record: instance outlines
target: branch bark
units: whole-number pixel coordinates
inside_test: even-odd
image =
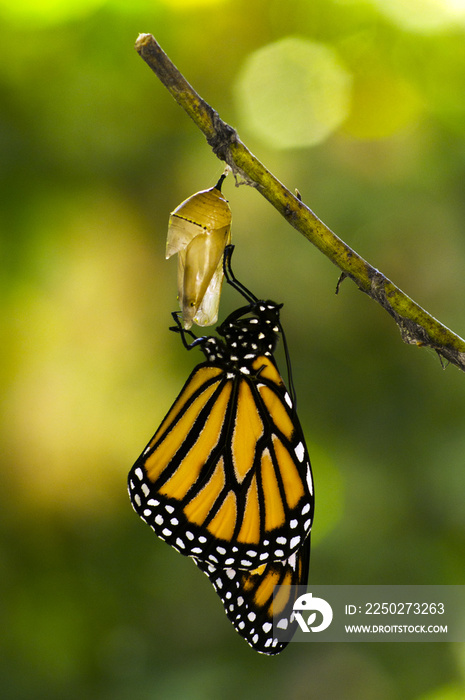
[[[399,328],[403,341],[409,344],[431,348],[447,361],[465,372],[465,341],[442,324],[416,303],[392,282],[360,256],[325,225],[298,197],[293,194],[251,153],[240,139],[234,128],[224,122],[213,108],[200,97],[164,52],[151,34],[140,34],[134,46],[141,57],[155,73],[181,107],[185,110],[205,136],[214,153],[231,167],[235,177],[256,188],[282,215],[293,227],[301,233],[341,270],[342,276],[351,278],[359,288],[384,308],[394,319]]]

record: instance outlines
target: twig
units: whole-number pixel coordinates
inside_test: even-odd
[[[360,256],[337,236],[296,196],[289,191],[244,145],[233,128],[221,120],[217,112],[196,93],[150,34],[140,34],[134,46],[139,54],[204,134],[213,152],[230,166],[235,176],[258,190],[284,217],[293,227],[301,233],[341,270],[343,276],[351,278],[361,290],[380,304],[395,319],[404,342],[423,347],[430,347],[446,360],[465,372],[465,341],[439,322]]]

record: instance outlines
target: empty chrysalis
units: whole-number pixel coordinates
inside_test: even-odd
[[[209,326],[217,321],[221,289],[223,278],[223,254],[225,246],[231,242],[231,211],[228,203],[221,193],[221,186],[226,176],[225,172],[214,187],[194,194],[179,205],[170,215],[167,238],[166,259],[178,253],[178,294],[182,315],[182,321],[184,329],[190,329],[193,323],[202,326]]]

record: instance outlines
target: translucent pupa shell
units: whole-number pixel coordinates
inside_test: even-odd
[[[222,264],[224,248],[231,242],[231,211],[228,203],[221,192],[221,188],[225,175],[223,175],[214,187],[194,194],[179,205],[170,215],[167,239],[166,254],[167,259],[174,254],[178,253],[178,293],[184,329],[188,329],[195,323],[200,326],[209,326],[217,321],[223,274]]]

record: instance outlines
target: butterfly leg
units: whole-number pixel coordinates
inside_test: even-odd
[[[189,350],[195,347],[204,343],[204,337],[198,337],[190,330],[186,330],[182,325],[179,312],[172,312],[172,316],[177,326],[170,327],[169,330],[180,334],[184,347]],[[192,342],[187,342],[186,336],[193,338]]]

